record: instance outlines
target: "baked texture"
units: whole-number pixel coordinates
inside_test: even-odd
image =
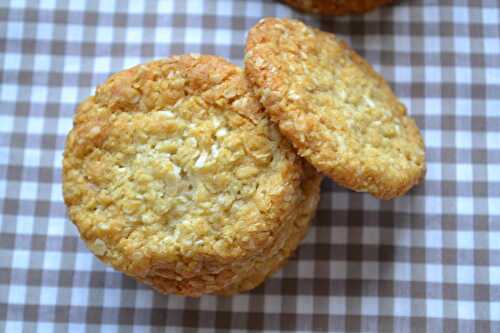
[[[272,257],[258,263],[255,267],[254,272],[243,279],[225,288],[224,290],[217,292],[219,294],[228,295],[253,289],[259,285],[270,275],[282,267],[293,253],[307,233],[311,221],[314,216],[320,197],[320,193],[319,189],[322,177],[318,177],[317,171],[307,163],[304,167],[305,171],[305,177],[301,186],[301,190],[304,195],[304,200],[300,203],[293,218],[293,223],[290,225],[291,231],[290,235],[283,246],[281,246],[279,251],[272,251],[277,253]]]
[[[295,8],[305,12],[323,15],[338,15],[359,14],[368,12],[380,6],[393,2],[393,0],[282,0],[286,3]]]
[[[63,192],[70,216],[90,250],[104,262],[162,292],[194,296],[231,289],[234,293],[242,288],[232,288],[243,283],[261,264],[278,255],[295,233],[296,211],[301,204],[319,193],[319,175],[306,172],[306,165],[270,121],[251,91],[241,70],[219,57],[187,55],[160,60],[137,66],[113,75],[79,106],[75,115],[73,128],[68,135],[63,160]],[[305,190],[315,183],[314,190]]]
[[[250,30],[246,46],[245,71],[262,103],[283,134],[292,142],[299,154],[305,158],[315,167],[338,183],[353,190],[368,192],[379,198],[390,199],[404,194],[423,177],[425,170],[425,157],[423,140],[413,119],[407,116],[405,107],[398,100],[387,83],[369,64],[334,35],[307,26],[299,21],[288,19],[265,18]]]

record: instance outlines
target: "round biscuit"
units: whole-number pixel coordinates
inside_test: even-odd
[[[283,0],[284,2],[293,7],[304,12],[322,15],[335,15],[362,14],[371,11],[380,6],[393,2],[393,0]]]
[[[241,70],[219,57],[186,55],[155,61],[114,74],[77,108],[72,129],[68,135],[63,158],[63,192],[69,215],[89,249],[105,263],[163,292],[194,296],[220,291],[249,275],[260,262],[275,255],[289,235],[296,207],[304,197],[300,187],[305,178],[304,163],[270,121],[251,91]]]
[[[262,103],[283,134],[292,142],[298,153],[319,170],[341,185],[357,191],[368,192],[379,198],[388,199],[404,194],[423,177],[425,170],[425,157],[423,139],[413,119],[406,115],[406,109],[398,100],[387,83],[368,63],[334,35],[306,26],[300,21],[288,19],[265,18],[251,29],[248,36],[245,60],[245,71]]]

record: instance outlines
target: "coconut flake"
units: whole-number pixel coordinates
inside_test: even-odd
[[[198,158],[194,165],[196,168],[200,168],[205,165],[205,163],[207,159],[208,155],[206,151],[203,151]]]

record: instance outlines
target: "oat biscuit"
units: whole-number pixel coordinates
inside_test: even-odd
[[[301,155],[319,170],[340,184],[357,191],[365,191],[383,199],[388,199],[404,194],[421,179],[425,172],[425,158],[423,140],[413,119],[407,116],[405,107],[398,100],[387,83],[370,65],[334,35],[307,26],[299,21],[288,19],[265,18],[249,31],[245,60],[245,71],[261,101],[284,135],[290,140]]]
[[[393,2],[393,0],[282,0],[286,3],[295,8],[305,12],[323,15],[338,15],[359,14],[368,12],[380,6]]]
[[[306,223],[295,219],[296,212],[305,201],[312,200],[319,194],[319,175],[306,172],[305,164],[269,120],[249,88],[241,70],[219,57],[186,55],[156,61],[120,72],[112,76],[78,107],[73,128],[67,138],[63,163],[63,190],[70,217],[78,229],[82,238],[93,253],[106,263],[162,292],[194,296],[222,291],[240,284],[254,273],[259,265],[279,255],[296,231],[295,224]]]

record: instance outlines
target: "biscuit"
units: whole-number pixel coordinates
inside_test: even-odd
[[[156,61],[120,72],[112,76],[78,107],[72,129],[68,135],[63,158],[63,192],[69,215],[89,249],[104,262],[162,292],[193,296],[221,291],[242,281],[256,271],[255,267],[278,254],[292,236],[296,211],[308,196],[315,197],[319,191],[319,184],[312,195],[303,190],[311,177],[305,170],[305,164],[270,121],[251,91],[241,69],[218,57],[185,55]]]
[[[368,12],[380,6],[393,2],[393,0],[320,0],[283,0],[284,2],[297,9],[305,12],[323,15],[338,15],[359,14]]]
[[[425,157],[423,140],[413,119],[407,116],[405,107],[398,100],[387,83],[369,64],[334,35],[307,26],[299,21],[288,19],[265,18],[250,30],[246,46],[245,71],[262,103],[283,134],[292,142],[298,153],[319,170],[341,185],[357,191],[368,192],[381,199],[390,199],[404,194],[423,177],[425,170]]]

